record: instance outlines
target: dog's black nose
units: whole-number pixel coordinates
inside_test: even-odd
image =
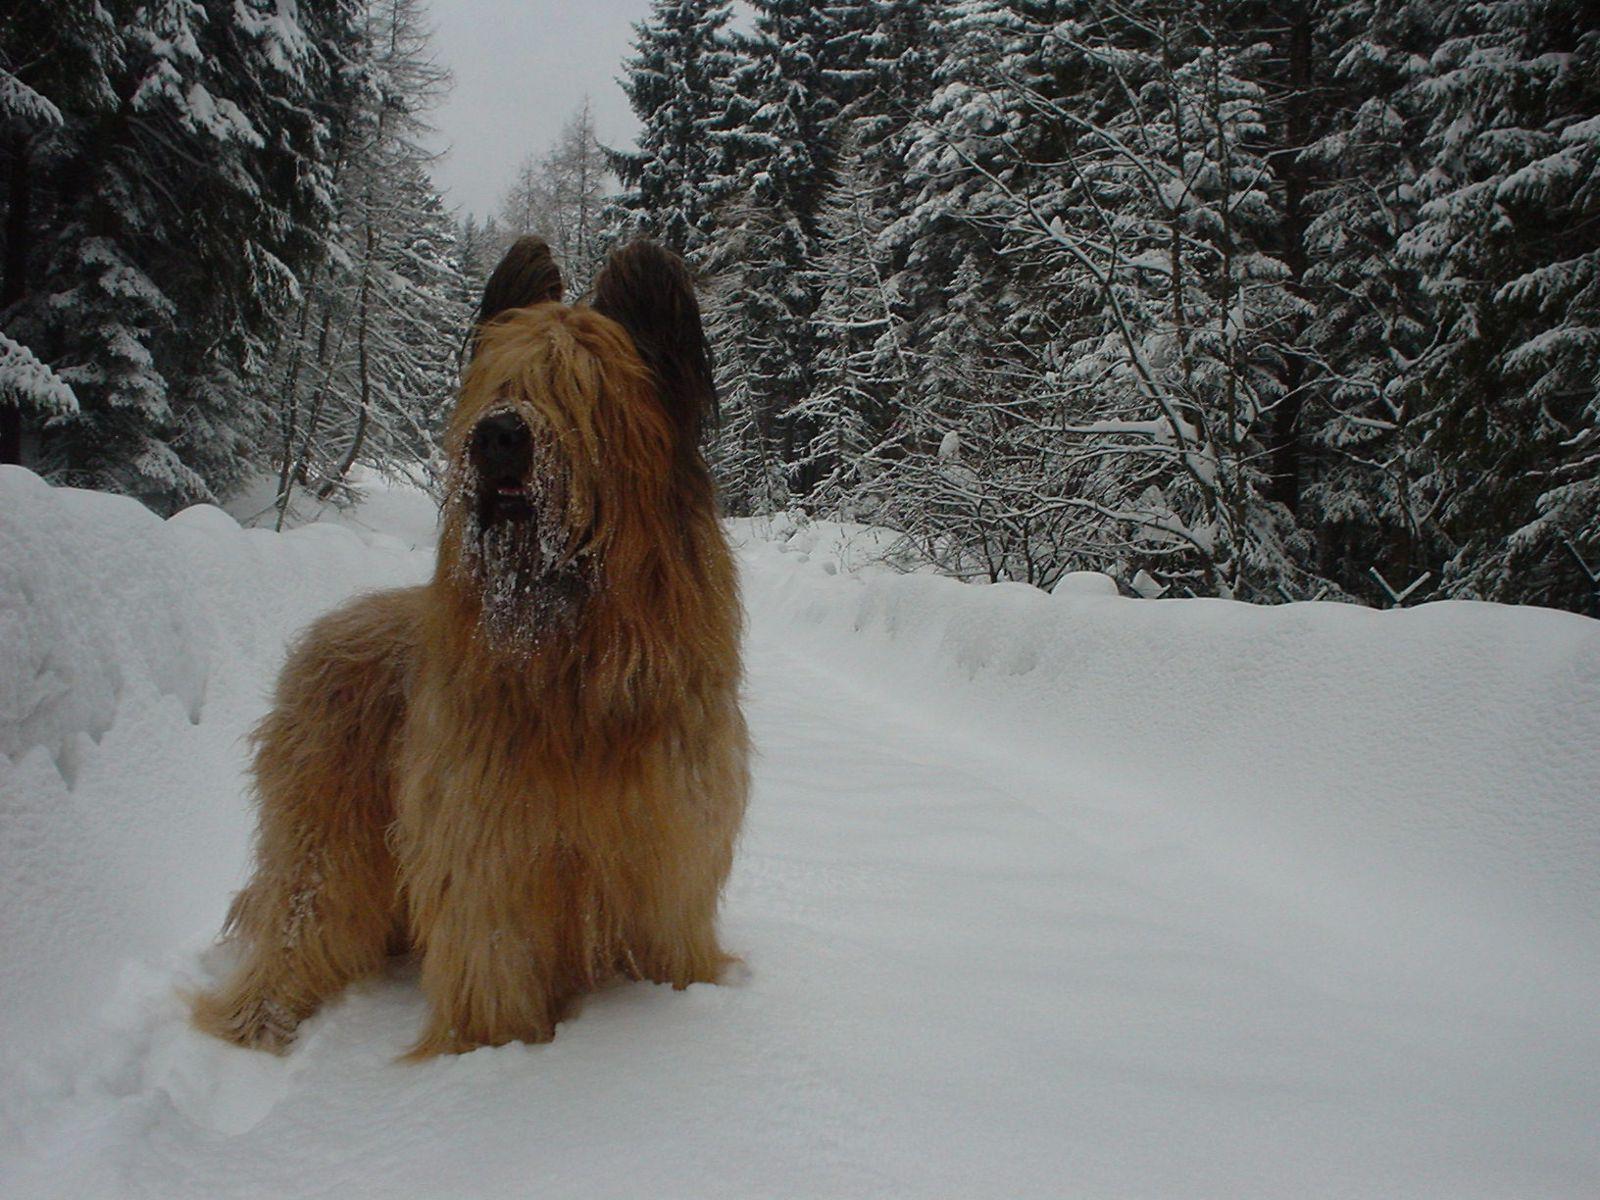
[[[471,451],[474,462],[482,473],[495,479],[522,478],[527,474],[531,459],[531,434],[522,419],[513,413],[501,413],[486,418],[478,423],[472,432]]]

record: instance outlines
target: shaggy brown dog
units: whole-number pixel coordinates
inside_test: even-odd
[[[543,242],[526,238],[510,251],[487,286],[471,357],[446,439],[449,471],[437,569],[429,585],[365,596],[316,622],[288,656],[271,712],[254,732],[259,817],[255,875],[229,911],[228,928],[244,945],[237,975],[193,1006],[198,1026],[234,1043],[280,1050],[318,1004],[398,951],[418,950],[429,1017],[413,1057],[516,1041],[545,1042],[577,996],[616,976],[686,985],[716,979],[728,960],[715,935],[715,913],[747,797],[747,734],[738,706],[740,612],[734,571],[697,441],[714,394],[698,308],[682,262],[656,245],[636,242],[611,255],[588,307],[560,304],[561,279]]]

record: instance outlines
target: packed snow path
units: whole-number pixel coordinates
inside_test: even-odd
[[[725,909],[726,940],[746,962],[725,987],[618,986],[590,999],[549,1046],[507,1046],[411,1067],[394,1064],[423,1016],[407,969],[356,989],[307,1023],[287,1059],[239,1051],[191,1032],[174,991],[218,966],[203,945],[243,864],[236,736],[262,697],[280,650],[235,634],[192,706],[178,676],[142,717],[123,703],[98,745],[0,762],[6,854],[33,874],[4,895],[11,978],[0,1133],[0,1197],[566,1196],[1587,1197],[1600,1190],[1600,1063],[1593,900],[1595,750],[1578,743],[1600,713],[1600,638],[1579,618],[1532,613],[1506,633],[1506,611],[1465,605],[1436,620],[1412,614],[1373,645],[1321,627],[1367,614],[1266,618],[1236,605],[1197,609],[847,578],[843,557],[792,543],[744,548],[750,609],[748,710],[760,755],[749,821]],[[1194,729],[1174,724],[1134,647],[1162,636],[1137,614],[1166,612],[1225,657],[1247,636],[1259,655],[1245,670],[1264,710],[1287,710],[1260,742],[1293,737],[1303,701],[1280,682],[1316,673],[1328,699],[1307,709],[1332,743],[1390,725],[1380,679],[1403,691],[1426,738],[1363,742],[1341,779],[1313,745],[1282,760],[1238,734],[1202,772],[1194,745],[1226,731],[1228,678],[1199,685]],[[142,848],[110,878],[58,889],[37,857],[58,837],[43,802],[89,807],[97,797],[127,796],[117,833]],[[1081,605],[1088,626],[1132,630],[1107,653],[1134,677],[1121,696],[1082,651],[1081,685],[1099,716],[1039,711],[1039,698],[1068,690],[1032,617],[1036,604]],[[127,927],[163,931],[99,962],[60,964],[19,931],[27,921],[94,941],[81,892],[186,898]],[[360,557],[384,584],[421,573],[427,556],[309,529],[285,538],[305,579],[348,591],[335,562]],[[212,513],[177,533],[250,541],[206,578],[217,589],[226,571],[262,571],[252,595],[281,637],[298,615],[267,580],[290,572],[269,535],[237,534]],[[177,824],[208,793],[228,818],[195,834]],[[1466,677],[1506,695],[1451,708]],[[139,756],[121,736],[130,727],[174,753]],[[1349,791],[1353,817],[1304,802]],[[1179,693],[1197,666],[1167,649]],[[1373,779],[1402,775],[1368,812]],[[1511,720],[1507,745],[1471,744]],[[1430,664],[1437,687],[1407,677],[1415,661]],[[972,604],[982,627],[962,629],[957,607]],[[45,795],[61,769],[74,787]]]

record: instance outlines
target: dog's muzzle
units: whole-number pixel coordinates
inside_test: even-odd
[[[502,412],[485,418],[474,427],[469,444],[470,460],[479,477],[480,518],[484,526],[505,520],[520,520],[533,516],[533,509],[528,489],[533,450],[531,431],[516,413]]]

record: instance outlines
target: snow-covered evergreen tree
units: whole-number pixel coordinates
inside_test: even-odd
[[[785,271],[786,229],[775,212],[747,201],[725,205],[704,278],[702,304],[720,395],[721,420],[707,453],[727,511],[739,516],[785,509],[794,501],[790,467],[794,457],[792,431],[780,423],[778,407],[772,402],[770,370],[783,370],[788,362],[786,345],[776,335],[787,313],[766,286]]]
[[[858,517],[876,507],[871,484],[882,468],[879,456],[897,414],[911,407],[915,373],[907,344],[908,332],[895,289],[883,235],[893,213],[856,144],[846,144],[819,221],[819,254],[809,271],[821,300],[812,321],[817,350],[811,392],[791,408],[791,417],[811,434],[797,464],[814,478],[806,500],[811,511]]]
[[[1326,6],[1315,51],[1327,67],[1316,77],[1321,133],[1299,157],[1316,183],[1306,197],[1304,293],[1314,312],[1299,341],[1313,398],[1304,421],[1316,455],[1304,473],[1303,518],[1318,541],[1319,570],[1345,592],[1383,602],[1381,577],[1399,589],[1423,579],[1427,595],[1446,554],[1437,519],[1438,497],[1429,491],[1430,453],[1422,421],[1429,399],[1421,364],[1437,330],[1418,270],[1401,257],[1398,244],[1419,218],[1418,182],[1428,165],[1421,152],[1422,118],[1410,86],[1426,68],[1426,48],[1436,37],[1440,14],[1421,4],[1379,4],[1357,1]]]
[[[50,419],[75,415],[79,404],[68,383],[51,367],[37,328],[29,332],[27,300],[38,278],[54,198],[47,179],[49,168],[71,143],[76,123],[117,104],[110,74],[117,64],[119,35],[109,11],[92,0],[68,0],[56,6],[9,6],[0,16],[0,195],[4,202],[3,258],[0,262],[0,321],[6,331],[0,374],[0,462],[22,462],[24,424],[35,432]]]
[[[1436,459],[1428,485],[1440,498],[1440,522],[1456,550],[1444,571],[1447,592],[1584,608],[1597,602],[1586,565],[1600,560],[1600,195],[1600,29],[1586,3],[1496,0],[1456,11],[1414,92],[1428,119],[1420,221],[1402,239],[1402,250],[1423,275],[1428,295],[1437,306],[1440,332],[1421,364],[1430,398],[1425,432]]]
[[[817,279],[812,269],[819,255],[821,210],[831,181],[840,130],[835,126],[840,107],[828,58],[839,24],[831,9],[793,0],[758,0],[753,33],[740,42],[740,58],[731,77],[742,120],[726,134],[733,194],[719,209],[714,251],[702,256],[706,270],[737,273],[740,286],[715,293],[738,305],[738,312],[716,316],[722,326],[738,332],[739,344],[724,348],[728,370],[740,372],[736,394],[756,409],[748,422],[768,439],[794,493],[804,496],[816,481],[817,465],[806,453],[816,432],[804,410],[815,385]],[[732,245],[746,246],[748,253],[729,254]]]
[[[712,229],[712,213],[729,192],[730,183],[725,140],[730,129],[731,79],[735,60],[725,30],[732,9],[728,0],[655,0],[649,17],[635,26],[634,54],[623,63],[622,87],[641,126],[633,149],[608,153],[610,166],[625,187],[617,202],[619,222],[654,237],[683,255],[698,252]]]
[[[498,225],[493,216],[480,223],[474,214],[469,213],[458,222],[456,233],[456,268],[461,280],[460,302],[469,306],[475,305],[497,260],[495,253],[502,240]]]
[[[7,193],[8,251],[24,259],[6,309],[7,333],[73,388],[78,408],[35,426],[34,464],[61,478],[129,492],[165,509],[220,493],[240,477],[260,443],[265,413],[256,384],[277,313],[296,293],[298,272],[320,253],[318,227],[330,211],[328,113],[341,94],[341,81],[329,71],[352,37],[350,14],[339,0],[319,0],[286,12],[263,0],[63,6],[61,25],[42,36],[42,62],[51,63],[63,28],[74,78],[58,77],[61,126],[13,161],[27,164],[22,209],[14,170]],[[8,38],[30,20],[25,13],[6,29]]]

